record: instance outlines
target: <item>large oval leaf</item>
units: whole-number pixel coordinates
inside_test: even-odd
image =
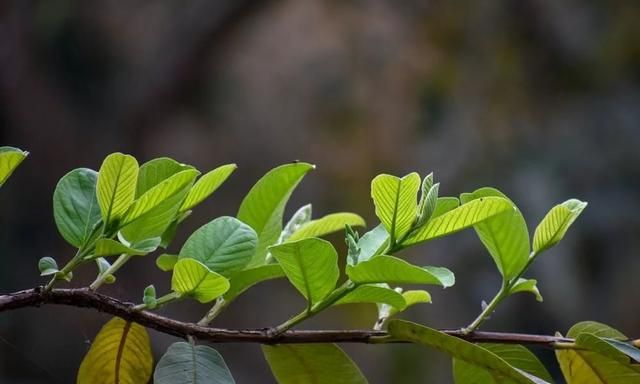
[[[237,164],[228,164],[219,167],[209,172],[200,178],[191,189],[183,204],[180,209],[180,212],[185,212],[195,207],[216,191],[224,182],[237,168]]]
[[[186,241],[179,254],[179,258],[193,258],[203,263],[210,269],[225,276],[230,276],[233,272],[241,270],[248,264],[255,250],[258,240],[256,233],[252,228],[233,217],[220,217],[199,228]]]
[[[301,162],[283,165],[273,169],[263,176],[252,188],[242,202],[237,215],[238,219],[252,227],[258,235],[258,245],[249,266],[264,265],[268,247],[276,243],[282,231],[283,214],[285,206],[291,194],[307,172],[314,169],[313,165]]]
[[[3,146],[0,149],[0,187],[1,187],[23,160],[27,157],[29,153],[13,147]]]
[[[539,253],[557,244],[564,236],[571,225],[581,213],[588,204],[576,199],[570,199],[552,208],[543,219],[536,229],[533,241],[533,249],[535,253]]]
[[[154,372],[154,384],[234,384],[235,382],[222,356],[214,349],[208,346],[200,345],[195,346],[190,343],[184,342],[176,342],[169,347],[166,352],[159,361]]]
[[[311,238],[283,244],[269,248],[271,252],[278,261],[288,279],[301,294],[313,305],[324,298],[335,288],[339,275],[337,260],[337,253],[331,243],[317,238]]]
[[[206,303],[211,301],[224,294],[229,288],[229,283],[226,278],[208,269],[205,265],[194,259],[186,258],[178,261],[174,266],[171,286],[174,291],[184,296],[190,296],[202,303]]]
[[[147,383],[151,377],[153,362],[153,358],[148,334],[145,328],[135,323],[127,322],[119,318],[113,318],[102,328],[91,345],[90,349],[80,365],[77,378],[77,384],[134,384]]]
[[[374,178],[371,184],[371,195],[373,199],[377,216],[385,227],[390,236],[392,245],[409,232],[417,216],[418,203],[417,196],[421,183],[420,176],[415,172],[400,178],[391,175],[381,174]]]
[[[80,168],[72,171],[61,178],[57,185],[53,195],[53,207],[55,223],[62,237],[70,244],[78,248],[82,247],[89,239],[93,228],[101,220],[101,214],[96,195],[96,186],[98,175],[95,171],[84,168]]]
[[[388,327],[388,331],[394,338],[419,344],[434,348],[448,355],[461,361],[469,363],[486,370],[497,376],[510,380],[514,383],[529,384],[537,384],[544,383],[544,380],[533,378],[529,375],[513,367],[500,357],[488,350],[480,346],[446,334],[442,332],[417,324],[400,320],[390,320]]]
[[[356,214],[344,212],[327,215],[319,219],[313,220],[305,224],[291,235],[287,240],[290,241],[294,241],[306,238],[323,236],[335,232],[344,230],[346,224],[355,227],[359,226],[363,227],[367,225],[363,218]]]
[[[521,273],[528,261],[530,249],[528,229],[524,217],[514,204],[514,209],[505,211],[475,225],[474,228],[478,236],[492,257],[498,269],[507,282]],[[485,187],[472,192],[461,195],[461,201],[465,204],[477,199],[488,197],[500,197],[510,200],[503,193],[493,188]]]
[[[286,276],[281,266],[277,264],[269,264],[240,271],[232,275],[230,279],[230,289],[225,293],[224,298],[225,301],[230,302],[245,291],[255,285],[261,282]]]
[[[304,384],[308,383],[319,384],[366,384],[367,380],[352,360],[335,344],[283,344],[274,346],[262,345],[263,352],[274,376],[279,384]]]
[[[97,186],[97,198],[103,220],[107,226],[115,221],[119,221],[125,214],[133,202],[135,197],[138,173],[138,163],[134,157],[120,153],[113,153],[105,158],[99,171]]]
[[[435,213],[428,223],[411,234],[401,245],[406,246],[411,245],[427,241],[454,233],[472,226],[503,212],[514,209],[512,205],[508,200],[498,197],[488,197],[475,200],[435,217]]]
[[[168,157],[163,157],[151,160],[141,165],[139,171],[136,190],[136,197],[140,197],[146,192],[168,178],[179,172],[195,168],[189,165],[180,163]]]
[[[401,259],[391,256],[382,255],[360,263],[354,266],[347,266],[346,273],[353,282],[361,284],[374,283],[403,284],[431,284],[446,287],[452,286],[455,282],[454,274],[446,268],[436,267],[426,267],[422,268],[411,264]]]

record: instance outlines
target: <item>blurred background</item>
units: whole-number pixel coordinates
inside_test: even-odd
[[[52,217],[51,197],[57,180],[74,167],[98,168],[104,156],[117,150],[135,155],[141,162],[167,155],[207,171],[223,163],[236,162],[240,170],[183,225],[171,250],[177,250],[189,233],[218,215],[234,215],[248,188],[272,166],[298,159],[318,164],[291,198],[287,216],[304,203],[313,202],[315,216],[346,209],[364,215],[372,228],[377,223],[369,193],[369,182],[377,173],[435,172],[442,195],[454,195],[488,185],[501,189],[519,205],[532,231],[550,207],[574,196],[590,204],[563,242],[535,262],[527,276],[538,280],[545,302],[537,303],[531,295],[514,296],[505,301],[483,329],[540,333],[566,332],[574,322],[590,319],[611,324],[630,336],[640,337],[639,289],[640,253],[640,6],[637,1],[391,1],[233,0],[153,1],[2,1],[0,5],[0,144],[20,147],[32,153],[0,192],[0,293],[42,285],[36,266],[38,258],[51,255],[64,263],[74,252],[58,234]],[[108,317],[88,310],[50,306],[3,313],[0,317],[0,383],[71,383],[89,343]],[[499,274],[472,230],[406,251],[404,256],[417,263],[447,266],[457,274],[457,285],[445,291],[431,288],[434,304],[411,308],[403,317],[438,327],[456,328],[468,324],[499,288]],[[344,346],[372,383],[451,383],[449,359],[420,347],[349,345]],[[296,291],[283,280],[267,282],[238,299],[214,324],[226,327],[261,327],[279,324],[304,306]],[[103,290],[122,299],[140,302],[144,286],[153,282],[161,293],[169,287],[169,276],[154,268],[154,256],[132,260],[118,276],[118,284]],[[257,345],[218,345],[238,383],[274,383]],[[375,320],[375,306],[359,305],[332,309],[305,324],[307,328],[370,328]],[[190,322],[199,319],[208,307],[181,302],[160,312]],[[177,339],[151,331],[156,360]],[[77,272],[73,286],[86,285],[94,275],[92,265]],[[550,350],[535,350],[547,363],[554,359]],[[330,238],[344,251],[342,235]]]

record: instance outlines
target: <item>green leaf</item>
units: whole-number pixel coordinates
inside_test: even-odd
[[[431,220],[424,226],[413,232],[402,244],[404,247],[415,244],[427,241],[454,233],[479,223],[498,214],[510,210],[514,210],[512,205],[507,199],[496,197],[487,197],[475,200],[442,214],[438,216],[434,214]]]
[[[390,305],[400,311],[404,310],[406,306],[404,296],[392,289],[386,287],[373,285],[360,285],[336,302],[334,305],[357,303],[382,303]]]
[[[85,245],[91,236],[93,229],[101,219],[101,214],[96,195],[96,186],[98,175],[95,171],[84,168],[73,170],[61,178],[56,187],[53,196],[53,209],[55,222],[59,232],[68,243],[78,248],[80,248]]]
[[[291,235],[311,220],[312,212],[312,204],[307,204],[298,209],[284,227],[278,240],[277,244],[283,243],[291,237]]]
[[[421,183],[420,176],[415,172],[400,178],[391,175],[383,174],[379,175],[373,179],[371,186],[371,195],[373,199],[377,216],[385,227],[391,238],[391,243],[394,244],[410,231],[416,218],[418,205],[417,200],[417,195]]]
[[[253,266],[264,265],[268,247],[276,243],[281,234],[284,208],[292,192],[307,172],[315,168],[312,164],[299,162],[280,166],[268,172],[254,185],[242,202],[237,215],[238,219],[252,227],[258,235],[258,245],[249,265]]]
[[[533,279],[529,279],[519,278],[517,282],[513,286],[510,291],[510,294],[521,292],[527,292],[533,294],[538,302],[542,302],[543,298],[540,293],[537,287],[537,280]]]
[[[526,374],[510,365],[504,360],[492,352],[480,346],[446,334],[442,332],[417,324],[400,320],[390,320],[388,327],[388,331],[392,337],[401,340],[419,344],[434,348],[456,359],[476,366],[489,371],[494,375],[501,376],[504,380],[508,379],[515,383],[530,384],[545,383],[540,380],[535,380]]]
[[[105,258],[99,257],[94,259],[98,268],[98,276],[101,276],[105,274],[107,270],[111,267],[111,265]],[[113,284],[116,280],[115,276],[111,275],[109,275],[105,277],[105,283],[108,284]]]
[[[335,232],[344,230],[345,225],[365,227],[366,224],[363,218],[356,214],[344,212],[327,215],[319,219],[313,220],[305,224],[288,238],[287,241],[294,241],[306,238],[323,236]]]
[[[433,175],[431,172],[423,181],[421,191],[421,200],[418,209],[418,216],[414,227],[419,227],[425,224],[432,216],[437,206],[439,189],[439,183],[433,184]]]
[[[145,289],[143,293],[143,302],[149,309],[153,309],[155,308],[157,304],[156,293],[155,287],[152,285],[148,285]]]
[[[421,290],[409,290],[402,293],[402,297],[404,298],[406,306],[402,310],[398,310],[394,308],[391,308],[388,314],[388,318],[400,312],[405,310],[414,305],[422,303],[432,303],[431,296],[427,291]]]
[[[528,262],[530,249],[528,229],[524,217],[514,204],[514,209],[505,211],[475,225],[474,228],[479,238],[489,252],[505,281],[509,281],[520,274]],[[461,194],[461,201],[465,204],[477,199],[489,197],[500,197],[509,200],[503,193],[493,188],[485,187],[471,193]]]
[[[198,180],[188,194],[179,212],[184,212],[189,210],[198,205],[216,191],[237,168],[237,164],[228,164],[219,167],[207,173]]]
[[[552,208],[543,219],[535,231],[533,242],[533,251],[537,254],[547,249],[552,247],[560,241],[564,236],[568,229],[581,213],[588,204],[576,199],[570,199]]]
[[[366,233],[360,238],[357,244],[360,249],[359,255],[357,260],[352,260],[348,259],[347,262],[352,265],[371,259],[372,257],[381,254],[388,244],[389,239],[389,235],[383,224],[379,224],[378,226]]]
[[[187,240],[179,253],[179,258],[193,258],[203,263],[210,269],[225,276],[229,276],[234,272],[244,269],[251,259],[257,245],[258,239],[256,233],[252,228],[233,217],[220,217],[204,225],[194,232]]]
[[[478,344],[489,351],[501,358],[513,367],[547,382],[552,382],[551,376],[545,367],[533,353],[526,348],[520,345],[496,344],[484,344]],[[454,383],[459,384],[500,384],[505,382],[503,378],[490,371],[460,360],[454,359],[453,364]]]
[[[164,157],[151,160],[140,166],[136,190],[136,197],[140,197],[146,192],[168,178],[182,171],[189,170],[194,170],[195,168],[189,165],[180,163],[170,158]]]
[[[636,365],[628,364],[628,358],[623,361],[615,358],[608,357],[605,355],[611,353],[611,349],[607,348],[607,343],[597,338],[609,338],[623,340],[628,339],[623,334],[616,330],[603,324],[589,321],[576,324],[567,332],[567,337],[576,339],[576,343],[586,349],[568,349],[556,350],[556,356],[563,374],[569,384],[580,383],[600,383],[607,384],[611,383],[622,384],[640,382],[640,374]]]
[[[276,264],[265,265],[240,271],[232,275],[230,279],[230,289],[225,293],[224,298],[225,301],[230,302],[245,291],[255,285],[261,282],[273,279],[284,277],[285,275],[280,265]]]
[[[636,363],[640,363],[640,349],[634,346],[632,343],[611,338],[600,338],[605,341],[610,345],[615,348],[620,352],[624,354],[631,359]]]
[[[20,164],[29,154],[28,152],[13,147],[3,146],[0,149],[0,187],[2,186]]]
[[[431,217],[433,219],[446,213],[460,206],[460,201],[455,197],[439,197],[436,204],[436,207]]]
[[[154,384],[202,384],[206,383],[219,384],[234,384],[235,382],[222,356],[214,349],[208,346],[200,345],[195,345],[185,342],[176,342],[169,347],[158,363],[154,373]]]
[[[339,275],[338,264],[338,254],[330,242],[316,238],[310,238],[271,247],[270,251],[280,264],[286,276],[298,291],[313,305],[324,298],[335,288]]]
[[[162,240],[160,246],[166,249],[170,244],[173,240],[176,234],[178,225],[191,215],[192,211],[187,211],[178,215],[177,218],[172,221],[164,232],[162,233],[161,238]]]
[[[54,274],[60,271],[56,261],[51,257],[44,257],[40,259],[38,263],[38,267],[40,272],[40,276],[46,276]]]
[[[367,380],[352,360],[335,344],[282,344],[273,346],[263,345],[262,350],[274,376],[279,384],[301,384],[305,383],[322,384],[366,384]]]
[[[192,297],[201,303],[206,303],[211,301],[224,294],[229,288],[229,281],[224,277],[208,269],[205,265],[194,259],[186,258],[178,261],[174,267],[171,285],[173,290],[183,296],[188,296]]]
[[[355,266],[347,266],[346,273],[353,282],[360,284],[376,283],[403,284],[431,284],[446,287],[452,286],[455,282],[454,274],[446,268],[434,267],[426,267],[422,268],[411,264],[401,259],[391,256],[382,255],[360,263]]]
[[[167,253],[159,255],[156,259],[156,266],[161,270],[165,272],[172,271],[179,258],[178,255],[169,254],[165,254]]]
[[[97,183],[97,199],[105,225],[109,228],[112,223],[117,222],[124,216],[133,202],[135,197],[138,172],[138,163],[134,157],[120,153],[114,153],[106,157],[100,168]]]
[[[97,257],[103,257],[124,254],[140,256],[143,256],[156,250],[160,242],[160,238],[147,239],[146,241],[130,246],[125,245],[118,241],[110,239],[103,239],[105,238],[97,240],[94,253],[89,259]]]

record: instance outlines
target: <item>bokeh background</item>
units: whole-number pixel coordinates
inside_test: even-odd
[[[68,261],[73,252],[57,233],[52,216],[51,196],[57,180],[69,170],[78,167],[98,168],[104,156],[117,150],[133,154],[141,161],[167,155],[205,170],[234,161],[240,168],[229,181],[184,224],[172,248],[177,250],[190,232],[218,215],[233,215],[252,183],[271,167],[297,159],[315,163],[319,167],[304,180],[286,209],[289,214],[302,204],[313,201],[315,216],[348,209],[366,217],[371,227],[376,224],[368,183],[377,173],[435,172],[443,195],[454,195],[486,185],[496,186],[516,201],[533,229],[551,206],[573,196],[588,201],[590,205],[563,242],[535,262],[527,277],[538,278],[544,304],[527,295],[513,296],[503,304],[483,329],[542,333],[565,332],[575,321],[589,319],[610,323],[629,335],[640,336],[639,290],[640,248],[640,7],[637,1],[392,1],[232,0],[154,1],[2,1],[0,5],[0,144],[22,147],[32,153],[0,192],[0,293],[41,285],[35,264],[42,255]],[[0,383],[73,383],[79,362],[106,316],[86,310],[50,306],[4,313],[0,317]],[[431,288],[434,304],[411,308],[404,317],[438,327],[461,327],[468,323],[499,287],[499,274],[472,230],[407,251],[406,257],[419,263],[446,266],[457,273],[458,285],[445,291]],[[420,347],[348,345],[346,349],[373,383],[450,383],[450,361]],[[215,322],[218,327],[262,327],[276,324],[302,309],[303,301],[285,281],[273,281],[248,291]],[[153,282],[160,291],[168,288],[169,276],[157,270],[152,256],[131,261],[106,292],[131,301],[140,301],[144,286]],[[274,383],[257,345],[218,345],[239,383]],[[306,323],[307,328],[371,327],[375,317],[373,305],[336,308]],[[186,320],[198,320],[207,307],[183,303],[163,309],[162,313]],[[156,359],[175,338],[151,331]],[[87,284],[95,272],[89,267],[77,273],[73,285]],[[554,358],[549,350],[535,350],[547,362]],[[341,235],[330,238],[343,250]]]

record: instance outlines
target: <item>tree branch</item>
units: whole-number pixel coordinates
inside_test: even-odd
[[[55,289],[47,292],[40,288],[20,291],[0,296],[0,313],[27,307],[38,307],[45,304],[54,304],[85,308],[89,308],[123,318],[160,332],[183,338],[190,336],[200,340],[215,343],[261,343],[265,344],[292,343],[377,343],[400,342],[392,339],[387,332],[371,330],[308,330],[288,331],[275,336],[269,328],[261,329],[232,330],[200,326],[196,324],[178,321],[147,311],[138,311],[133,308],[134,304],[121,301],[108,296],[85,289]],[[489,332],[475,332],[465,335],[459,330],[443,330],[448,334],[472,342],[492,342],[526,344],[553,347],[558,343],[573,343],[574,339],[547,335]]]

